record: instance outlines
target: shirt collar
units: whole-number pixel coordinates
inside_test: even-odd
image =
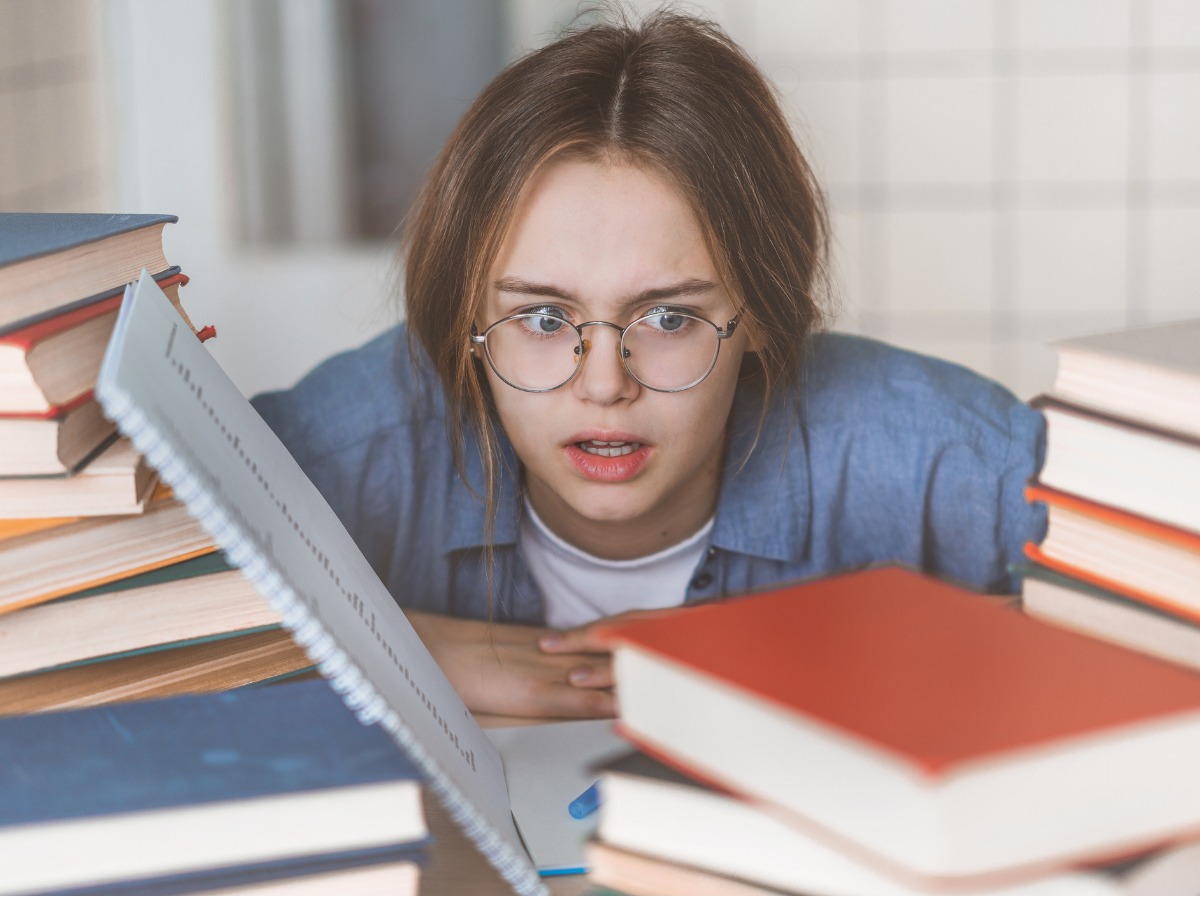
[[[810,474],[797,392],[785,389],[771,397],[765,418],[762,414],[764,399],[761,382],[743,380],[735,395],[725,462],[725,469],[717,505],[713,545],[736,553],[782,561],[797,561],[807,555],[812,512]]]
[[[713,545],[737,553],[783,561],[799,560],[807,553],[811,519],[811,489],[807,453],[794,393],[786,390],[773,397],[760,431],[759,421],[763,400],[761,385],[743,381],[735,396],[723,476],[712,534]],[[470,488],[455,472],[451,475],[449,533],[444,545],[449,552],[485,546],[486,491],[478,440],[472,430],[464,438],[464,463]],[[514,449],[502,432],[497,433],[500,460],[499,483],[493,544],[510,546],[518,541],[521,510],[520,468]]]

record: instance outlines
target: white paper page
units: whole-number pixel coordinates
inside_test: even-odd
[[[95,391],[108,416],[114,419],[226,553],[284,617],[284,623],[363,722],[379,721],[430,777],[430,784],[468,835],[519,892],[544,891],[520,843],[511,815],[501,760],[396,603],[324,499],[285,448],[194,335],[152,279],[145,272],[137,284],[128,288]]]
[[[487,729],[486,734],[499,749],[503,758],[513,814],[538,871],[543,876],[581,873],[585,871],[584,846],[595,830],[597,817],[594,813],[582,819],[572,818],[567,806],[595,782],[594,766],[631,750],[633,746],[613,732],[613,720],[594,720]]]

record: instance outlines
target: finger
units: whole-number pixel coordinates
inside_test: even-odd
[[[600,637],[603,627],[612,624],[620,624],[676,612],[679,608],[632,610],[572,629],[553,632],[543,635],[537,643],[542,652],[555,654],[577,652],[588,653],[607,653],[611,648],[611,642]]]
[[[567,674],[567,682],[575,687],[588,688],[610,689],[614,686],[614,682],[611,656],[597,656],[585,664],[572,667]]]
[[[610,691],[593,689],[581,689],[564,684],[550,685],[537,693],[537,710],[526,714],[550,718],[614,718],[616,714],[616,703],[614,695]]]
[[[607,652],[607,645],[596,636],[596,629],[592,626],[582,626],[578,628],[557,632],[552,632],[541,637],[538,642],[538,646],[543,652],[553,654],[580,653],[598,653]]]

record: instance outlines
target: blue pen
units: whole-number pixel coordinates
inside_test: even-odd
[[[600,804],[598,786],[599,782],[595,782],[568,805],[568,810],[571,816],[576,819],[584,818],[596,810]]]

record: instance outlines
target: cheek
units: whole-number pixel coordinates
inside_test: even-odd
[[[520,456],[525,456],[525,449],[539,445],[545,436],[546,424],[553,419],[546,414],[546,395],[536,394],[518,391],[505,384],[489,371],[488,381],[501,427]]]

